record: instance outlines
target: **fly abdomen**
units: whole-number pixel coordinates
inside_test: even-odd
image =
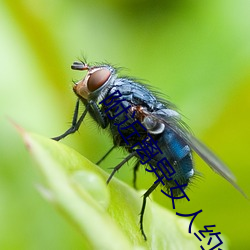
[[[164,155],[168,160],[175,172],[172,176],[172,180],[165,183],[168,189],[173,186],[175,186],[174,181],[175,179],[180,185],[184,184],[188,184],[190,179],[194,174],[193,163],[191,151],[190,147],[182,140],[172,131],[168,129],[165,129],[165,130],[161,135],[158,141],[158,145],[159,147],[162,151]],[[174,193],[177,197],[180,193]]]
[[[163,134],[164,139],[165,139],[169,149],[171,156],[177,161],[181,160],[191,152],[190,147],[177,136],[173,131],[166,129]]]

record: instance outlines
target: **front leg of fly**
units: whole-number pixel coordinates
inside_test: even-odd
[[[103,129],[107,127],[108,123],[108,121],[106,116],[107,115],[103,113],[95,102],[91,100],[86,104],[86,108],[78,120],[78,116],[79,110],[80,100],[78,99],[76,103],[76,104],[72,121],[72,124],[70,128],[60,136],[54,137],[51,139],[58,141],[64,138],[70,134],[75,133],[79,128],[87,113],[89,112],[91,115],[96,121]]]
[[[109,125],[108,120],[106,115],[93,100],[90,100],[89,102],[90,108],[89,112],[90,114],[100,126],[104,129]]]
[[[89,110],[89,105],[86,106],[86,108],[78,120],[79,106],[79,98],[76,103],[71,127],[65,132],[61,135],[53,138],[51,139],[58,141],[64,138],[70,134],[75,133],[79,128],[86,115]]]

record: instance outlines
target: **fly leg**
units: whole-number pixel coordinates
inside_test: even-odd
[[[136,190],[137,189],[136,186],[137,172],[139,168],[140,164],[140,161],[138,160],[135,165],[133,169],[133,186]]]
[[[71,127],[64,133],[62,135],[52,138],[54,140],[58,141],[72,133],[76,132],[79,128],[81,124],[89,109],[89,105],[88,104],[86,108],[80,117],[78,121],[77,122],[78,117],[79,107],[79,98],[76,103]]]
[[[157,182],[155,183],[144,193],[143,197],[143,201],[141,210],[140,215],[140,229],[145,241],[147,240],[147,238],[144,231],[143,226],[143,219],[146,206],[146,200],[148,196],[152,193],[159,184],[161,182]]]
[[[98,165],[111,153],[115,147],[116,146],[112,146],[112,147],[99,161],[95,164]]]
[[[89,112],[99,125],[104,129],[108,126],[108,122],[107,119],[106,114],[103,113],[100,109],[98,105],[92,100],[90,100],[88,104],[89,104],[90,108],[89,107]]]
[[[138,153],[135,151],[131,153],[123,160],[123,161],[114,168],[107,181],[107,184],[109,184],[109,183],[116,172],[128,161]]]

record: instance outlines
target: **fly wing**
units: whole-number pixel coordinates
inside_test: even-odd
[[[164,115],[164,109],[157,114],[157,112],[154,112],[153,116],[157,119],[156,117],[158,117],[158,121],[162,122],[165,126],[169,128],[173,131],[193,149],[213,170],[224,178],[236,188],[243,195],[248,199],[247,195],[243,192],[241,188],[236,184],[236,178],[226,165],[209,149],[201,142],[191,134],[185,126],[185,124],[181,121],[179,116],[173,115],[175,116],[169,115],[169,110],[167,110]]]

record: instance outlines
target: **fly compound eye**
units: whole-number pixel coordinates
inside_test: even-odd
[[[103,68],[104,69],[100,69],[90,74],[87,84],[88,89],[91,93],[92,92],[96,90],[102,86],[108,79],[109,78],[111,73],[110,70]]]

